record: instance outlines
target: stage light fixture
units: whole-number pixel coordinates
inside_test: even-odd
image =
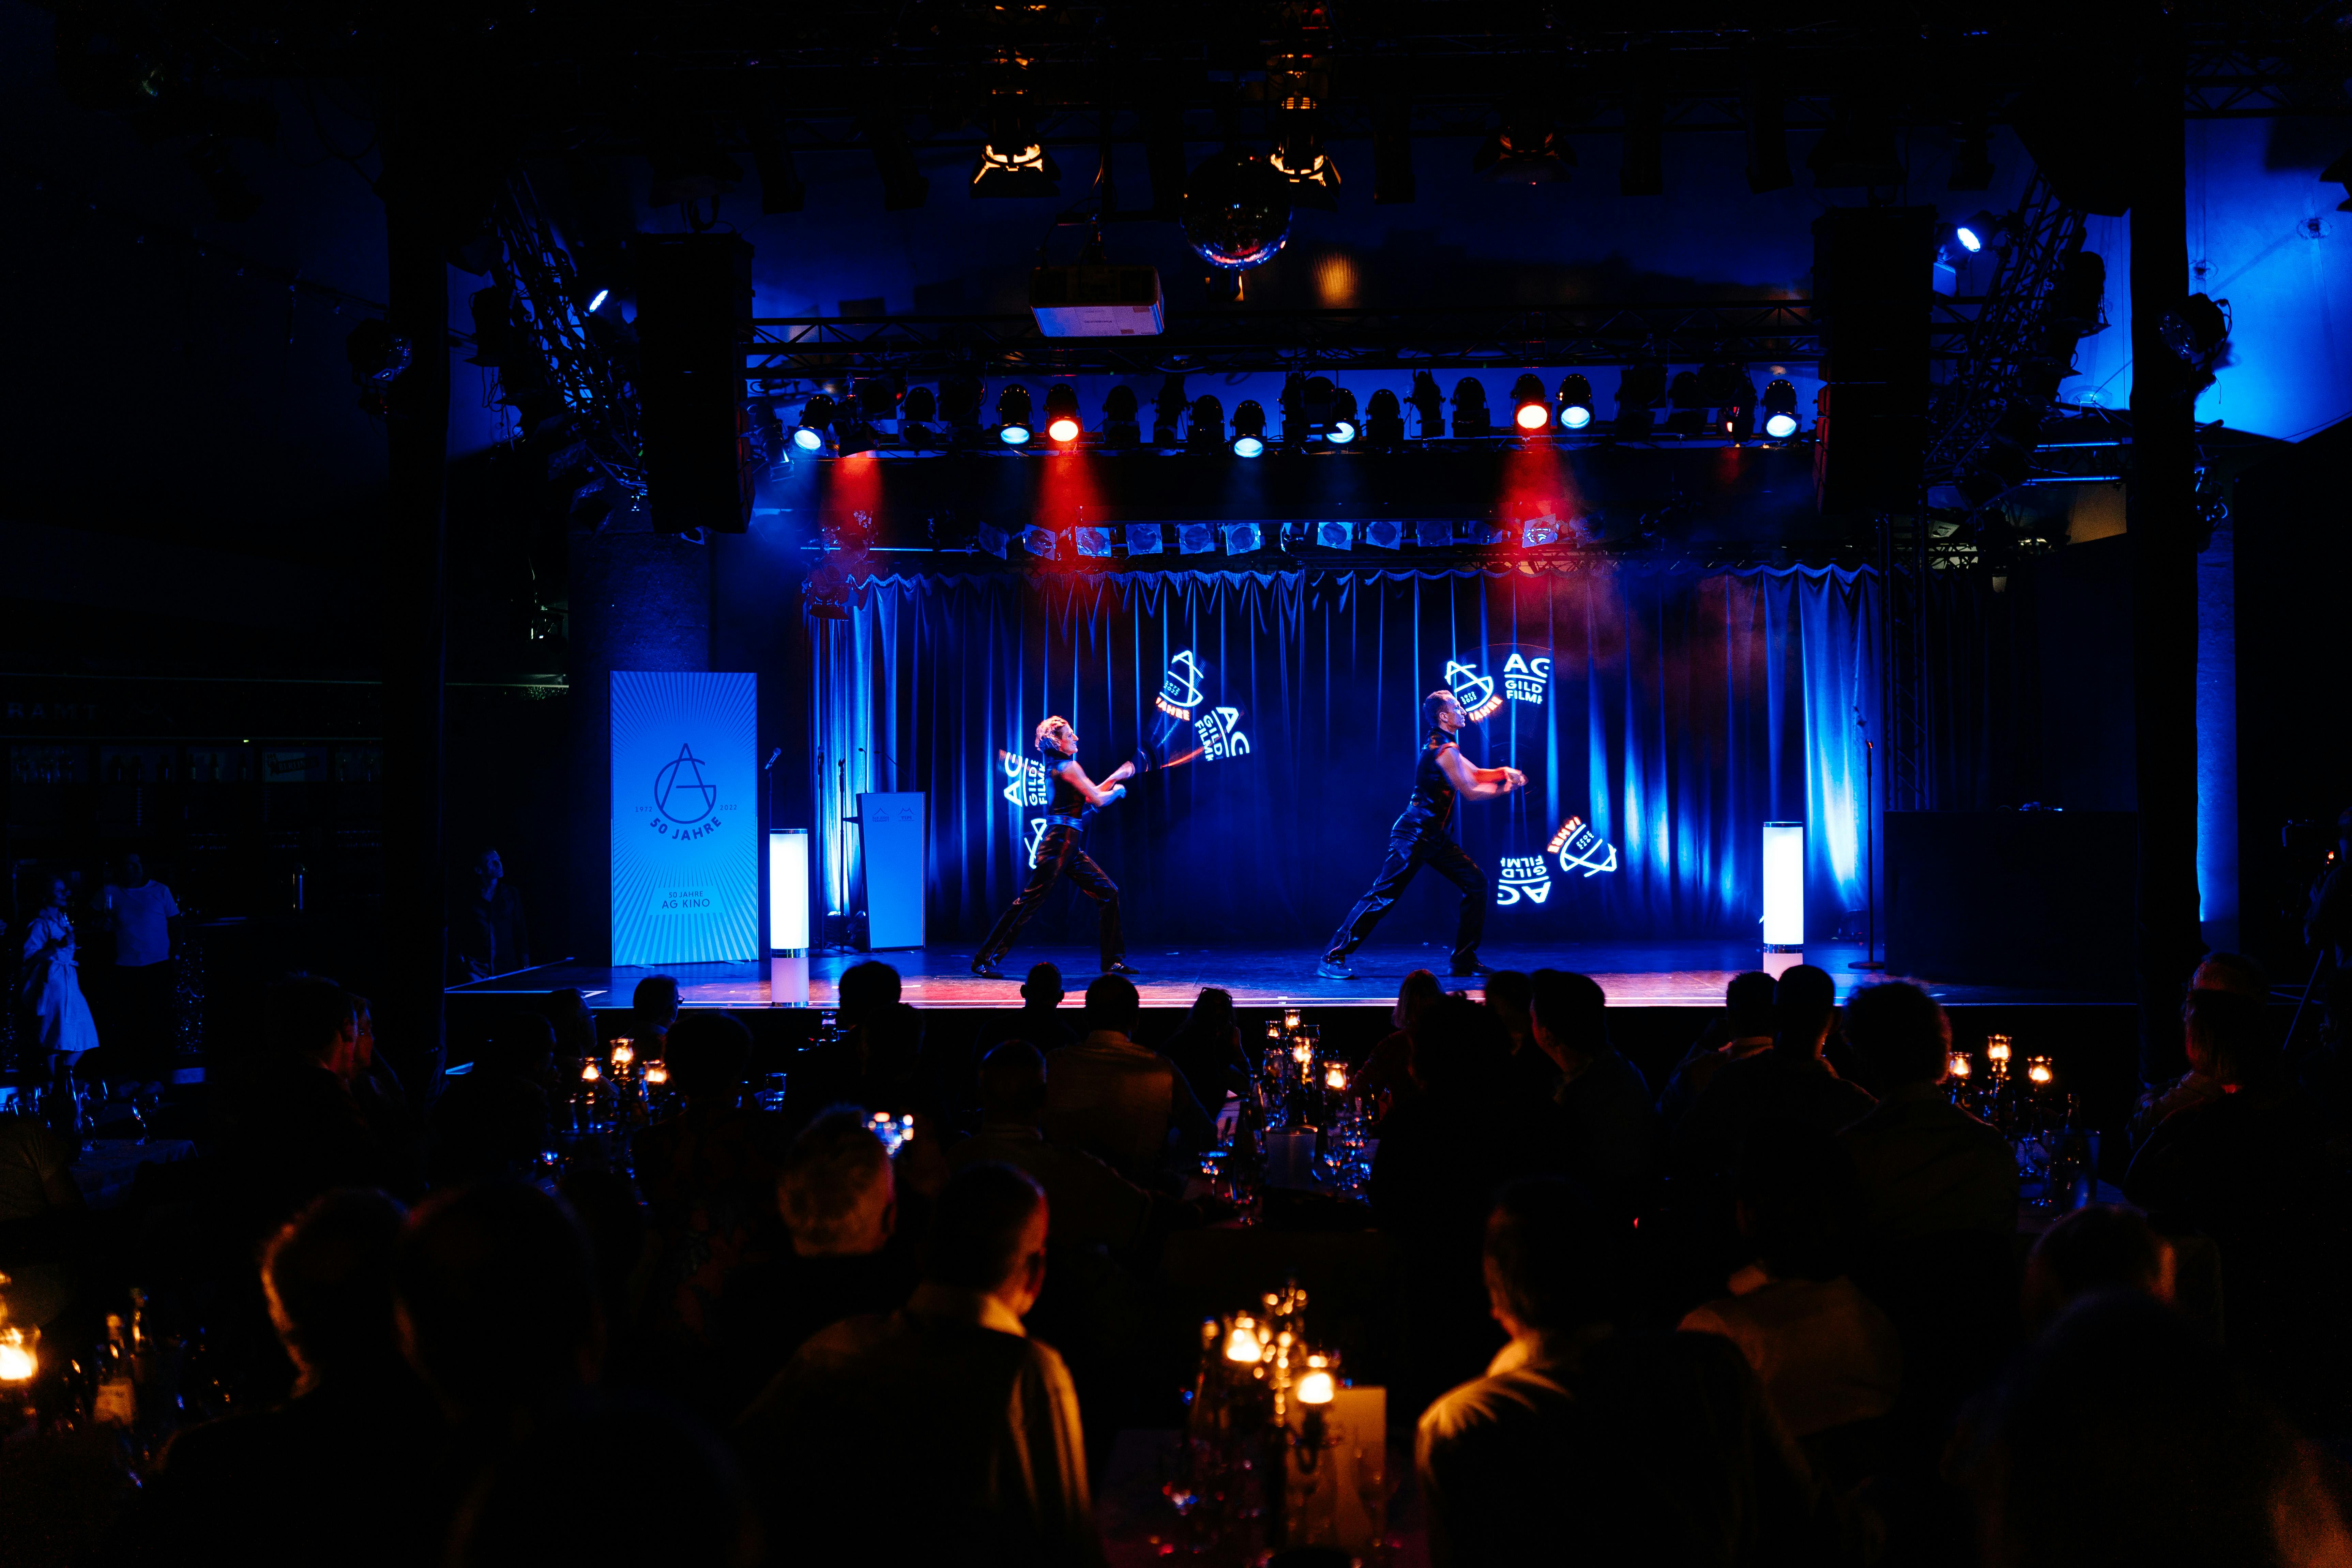
[[[1668,396],[1670,407],[1667,427],[1670,433],[1685,437],[1696,437],[1703,433],[1706,423],[1706,399],[1698,375],[1685,370],[1673,377]]]
[[[801,212],[805,205],[805,185],[799,178],[790,150],[778,132],[773,113],[762,110],[745,128],[760,187],[762,214],[772,215]]]
[[[1401,446],[1405,437],[1401,402],[1392,390],[1380,387],[1372,393],[1367,405],[1364,434],[1370,447],[1391,448]]]
[[[1354,395],[1345,387],[1337,387],[1332,396],[1330,423],[1325,432],[1325,439],[1331,444],[1344,446],[1354,442],[1360,431],[1357,403]]]
[[[971,433],[978,430],[983,390],[981,381],[976,376],[962,374],[943,377],[940,383],[939,405],[941,419],[950,429]]]
[[[1016,447],[1026,446],[1032,439],[1032,397],[1024,387],[1013,384],[1001,390],[996,405],[998,439],[1004,445]]]
[[[1161,388],[1155,397],[1152,441],[1156,447],[1172,446],[1178,443],[1181,425],[1188,407],[1183,375],[1180,373],[1164,374]]]
[[[1156,555],[1163,552],[1163,535],[1161,524],[1128,524],[1124,530],[1124,542],[1127,553],[1131,557],[1140,555]]]
[[[1054,530],[1039,525],[1031,525],[1022,530],[1021,540],[1024,548],[1033,556],[1051,560],[1057,552],[1058,537]]]
[[[1412,390],[1408,401],[1415,408],[1417,416],[1415,435],[1423,440],[1444,435],[1444,398],[1435,383],[1433,373],[1416,370],[1413,376]]]
[[[1216,547],[1216,533],[1213,526],[1204,523],[1185,523],[1178,526],[1178,548],[1181,554],[1189,555],[1213,553]]]
[[[935,395],[931,388],[920,384],[908,388],[900,403],[900,416],[903,420],[929,425],[937,421]]]
[[[1501,122],[1472,156],[1473,174],[1493,183],[1529,184],[1567,182],[1577,161],[1575,152],[1544,114],[1529,107],[1515,107],[1504,110]]]
[[[1213,450],[1224,446],[1224,424],[1222,405],[1215,396],[1204,395],[1192,405],[1187,422],[1186,443],[1188,449],[1198,452]]]
[[[1081,433],[1076,391],[1066,384],[1058,383],[1048,388],[1045,400],[1045,431],[1048,438],[1058,445],[1066,446],[1076,441]]]
[[[1262,526],[1255,521],[1223,524],[1221,529],[1226,554],[1236,557],[1256,554],[1264,548],[1265,542]]]
[[[1465,377],[1458,381],[1454,396],[1453,435],[1457,437],[1487,436],[1491,429],[1486,395],[1482,384],[1475,378]]]
[[[1084,557],[1108,558],[1112,552],[1111,530],[1104,526],[1080,526],[1072,531],[1077,554]]]
[[[1540,378],[1531,374],[1519,375],[1512,392],[1514,405],[1513,423],[1518,430],[1530,433],[1545,429],[1549,426],[1551,417],[1549,400]]]
[[[1395,552],[1403,542],[1404,531],[1402,522],[1389,520],[1377,520],[1364,524],[1361,542],[1368,547]]]
[[[1804,824],[1796,822],[1769,822],[1763,825],[1762,858],[1763,907],[1762,939],[1766,950],[1789,951],[1801,949],[1804,940]]]
[[[1316,539],[1318,545],[1323,549],[1344,552],[1352,548],[1352,530],[1349,522],[1335,521],[1324,521],[1317,523]]]
[[[1714,361],[1701,367],[1698,378],[1701,398],[1712,411],[1716,431],[1735,439],[1746,439],[1752,432],[1756,391],[1744,368],[1730,361]]]
[[[1328,211],[1336,210],[1339,175],[1321,141],[1321,115],[1317,100],[1324,89],[1323,76],[1309,55],[1282,56],[1268,63],[1269,95],[1276,100],[1275,140],[1268,162],[1287,184],[1294,204]]]
[[[2184,363],[2201,369],[2209,366],[2229,338],[2231,329],[2228,300],[2215,301],[2202,292],[2190,296],[2180,309],[2165,312],[2158,323],[2159,336]]]
[[[1454,527],[1451,521],[1422,520],[1413,524],[1415,542],[1423,548],[1434,549],[1449,548],[1454,542]]]
[[[836,452],[840,457],[855,456],[872,451],[878,443],[877,432],[872,424],[861,416],[841,422],[835,435]]]
[[[1665,398],[1667,371],[1664,365],[1652,360],[1631,364],[1621,374],[1614,429],[1621,436],[1637,437],[1646,435],[1653,425],[1652,410]]]
[[[1001,560],[1007,558],[1010,542],[1009,536],[1002,530],[984,522],[975,527],[975,542],[979,548]]]
[[[1582,430],[1591,425],[1593,416],[1594,400],[1590,380],[1580,373],[1563,378],[1559,386],[1557,400],[1559,424],[1567,430]]]
[[[1037,137],[1035,127],[1019,94],[1001,93],[992,98],[987,133],[971,177],[969,193],[973,198],[994,197],[1049,196],[1059,195],[1058,168]]]
[[[1300,386],[1298,400],[1295,407],[1287,401],[1288,390],[1286,385],[1283,431],[1284,439],[1294,446],[1328,437],[1331,429],[1339,390],[1328,376],[1318,375],[1305,378]],[[1295,416],[1298,422],[1295,428],[1292,422]]]
[[[1532,548],[1555,544],[1560,537],[1557,519],[1548,516],[1524,521],[1521,530],[1521,542],[1524,547]]]
[[[1105,397],[1103,405],[1104,420],[1102,434],[1104,445],[1110,447],[1127,447],[1134,445],[1140,437],[1138,421],[1138,401],[1131,388],[1121,384],[1114,386]]]
[[[1772,440],[1785,440],[1795,435],[1799,427],[1797,391],[1792,383],[1784,378],[1775,378],[1768,384],[1762,395],[1761,405],[1765,413],[1764,434]]]
[[[883,190],[885,212],[919,209],[927,203],[929,182],[918,166],[912,147],[908,144],[903,125],[894,113],[877,112],[860,117],[859,129],[870,150]]]
[[[808,398],[792,437],[793,446],[802,451],[814,453],[824,450],[828,441],[826,431],[835,416],[835,401],[827,395],[818,394]]]
[[[1262,406],[1256,401],[1245,399],[1237,405],[1234,413],[1232,451],[1238,457],[1253,458],[1261,455],[1265,448],[1264,434],[1265,416]]]

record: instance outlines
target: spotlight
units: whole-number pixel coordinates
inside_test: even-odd
[[[1181,553],[1186,555],[1213,553],[1216,547],[1216,535],[1214,528],[1210,524],[1195,522],[1178,525],[1178,547]]]
[[[1058,168],[1037,139],[1035,127],[1017,94],[999,94],[993,100],[988,122],[988,133],[971,174],[969,195],[973,198],[1058,195]]]
[[[1797,392],[1792,383],[1784,378],[1776,378],[1768,384],[1762,395],[1761,405],[1765,413],[1764,431],[1769,439],[1785,440],[1796,434],[1799,426]]]
[[[1339,390],[1328,377],[1318,375],[1306,378],[1300,389],[1300,398],[1297,408],[1299,423],[1295,431],[1291,423],[1293,409],[1286,402],[1284,410],[1283,437],[1293,444],[1328,437],[1332,429]],[[1349,399],[1349,413],[1353,413],[1353,404]]]
[[[1403,540],[1403,527],[1401,522],[1388,520],[1379,520],[1365,524],[1361,540],[1368,547],[1391,551],[1400,549]]]
[[[605,303],[610,294],[609,289],[599,287],[593,290],[585,308],[587,313],[593,314]]]
[[[1058,537],[1055,531],[1043,526],[1033,525],[1024,529],[1020,536],[1024,548],[1035,557],[1050,560],[1056,555]]]
[[[1354,395],[1343,386],[1334,389],[1331,405],[1331,417],[1324,438],[1333,445],[1345,446],[1354,441],[1360,431],[1357,403]]]
[[[822,393],[809,398],[803,410],[792,437],[794,447],[803,451],[814,453],[824,450],[828,441],[826,431],[834,417],[835,406],[833,398]]]
[[[1694,437],[1701,434],[1706,423],[1705,411],[1707,400],[1702,389],[1699,377],[1692,372],[1685,371],[1674,375],[1668,396],[1671,410],[1667,423],[1669,432],[1678,436]]]
[[[1651,410],[1665,398],[1666,367],[1655,362],[1643,362],[1630,365],[1622,373],[1617,396],[1616,431],[1622,436],[1639,436],[1646,434],[1654,424]]]
[[[1416,371],[1409,402],[1416,408],[1417,419],[1416,435],[1424,439],[1444,436],[1444,399],[1435,384],[1433,374],[1426,371]]]
[[[1078,526],[1072,531],[1077,553],[1084,557],[1107,558],[1112,553],[1111,529],[1102,526]]]
[[[983,392],[980,379],[965,374],[943,377],[940,383],[939,405],[941,419],[952,430],[976,434],[980,422],[980,413]]]
[[[1580,374],[1565,376],[1559,384],[1557,399],[1559,424],[1567,430],[1583,430],[1592,422],[1594,404],[1590,379]]]
[[[900,405],[902,421],[929,425],[937,421],[935,395],[931,388],[920,384],[908,389]]]
[[[1715,411],[1715,423],[1719,433],[1736,439],[1746,439],[1752,431],[1756,393],[1746,371],[1737,363],[1720,360],[1703,366],[1697,377],[1703,404]]]
[[[1129,556],[1160,554],[1163,550],[1163,535],[1160,524],[1129,524],[1124,531],[1125,548]]]
[[[1548,428],[1551,419],[1550,404],[1540,378],[1531,374],[1519,375],[1515,384],[1512,395],[1514,405],[1513,423],[1520,431],[1531,433]]]
[[[1454,528],[1451,521],[1422,520],[1414,524],[1415,542],[1423,548],[1438,549],[1450,547],[1454,542]]]
[[[1348,522],[1337,521],[1324,521],[1317,524],[1316,538],[1318,546],[1328,550],[1345,552],[1352,546],[1351,529]]]
[[[922,208],[928,198],[929,179],[921,174],[901,122],[893,113],[877,112],[860,117],[859,129],[872,153],[883,191],[885,212]]]
[[[1068,384],[1056,383],[1047,390],[1045,403],[1047,437],[1058,445],[1066,446],[1076,441],[1081,432],[1076,395]]]
[[[1336,209],[1339,175],[1320,140],[1321,118],[1317,100],[1323,89],[1322,76],[1309,56],[1286,56],[1269,63],[1270,94],[1276,101],[1275,144],[1268,159],[1274,170],[1287,182],[1294,204],[1328,211]]]
[[[2231,330],[2228,300],[2215,301],[2203,293],[2191,295],[2180,309],[2166,312],[2159,321],[2158,332],[2165,343],[2185,363],[2200,369],[2210,365],[2223,346]]]
[[[1475,378],[1465,377],[1458,382],[1454,398],[1454,409],[1453,434],[1456,437],[1482,437],[1489,434],[1490,425],[1486,402],[1482,384]]]
[[[1261,405],[1254,400],[1244,400],[1235,408],[1233,421],[1234,435],[1231,449],[1238,457],[1254,458],[1261,455],[1265,448],[1264,436],[1265,416]]]
[[[836,432],[836,448],[838,455],[847,457],[872,451],[877,444],[878,437],[875,426],[861,415],[845,421]]]
[[[861,416],[870,421],[895,417],[898,410],[898,397],[896,390],[888,382],[877,378],[870,378],[856,384],[855,393]]]
[[[1951,237],[1960,249],[1969,255],[1979,254],[1989,246],[1995,242],[2007,220],[1989,211],[1980,211],[1962,222],[1953,225]]]
[[[1104,399],[1104,420],[1102,434],[1104,445],[1113,447],[1133,446],[1140,438],[1138,420],[1138,401],[1132,389],[1123,384],[1113,387]]]
[[[1257,553],[1265,547],[1262,527],[1256,522],[1241,522],[1223,525],[1220,531],[1223,538],[1225,552],[1233,556],[1244,556]]]
[[[996,405],[998,439],[1004,445],[1016,447],[1027,445],[1032,439],[1032,398],[1026,389],[1016,384],[1005,386],[1000,394]]]
[[[1472,158],[1472,170],[1475,175],[1493,183],[1530,184],[1566,182],[1577,161],[1576,154],[1546,116],[1528,108],[1506,109],[1499,127],[1489,135]]]
[[[1555,544],[1558,541],[1559,533],[1557,518],[1547,516],[1527,520],[1522,525],[1521,539],[1524,547],[1532,548]]]
[[[1187,409],[1183,375],[1180,374],[1164,374],[1161,388],[1156,396],[1152,441],[1156,447],[1174,446],[1178,441],[1181,423]]]
[[[1404,428],[1399,398],[1391,389],[1381,388],[1372,393],[1368,404],[1364,432],[1370,444],[1375,447],[1393,448],[1401,445],[1404,438]]]
[[[1186,442],[1188,449],[1197,451],[1215,449],[1224,445],[1224,424],[1222,405],[1213,395],[1203,395],[1192,405],[1187,423]]]

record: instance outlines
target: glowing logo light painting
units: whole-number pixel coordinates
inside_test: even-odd
[[[1250,754],[1249,738],[1239,731],[1240,710],[1229,706],[1219,706],[1203,714],[1195,726],[1201,744],[1201,759],[1213,762]]]
[[[1044,807],[1050,802],[1050,777],[1041,761],[1000,750],[1001,767],[1007,781],[1001,793],[1007,802],[1018,806]]]
[[[1580,870],[1586,879],[1603,872],[1614,872],[1619,867],[1615,849],[1580,817],[1571,816],[1558,830],[1548,847],[1548,853],[1557,856],[1559,868],[1563,874]]]
[[[1494,678],[1480,673],[1477,665],[1449,659],[1445,668],[1444,681],[1465,711],[1466,718],[1473,722],[1482,722],[1503,708],[1504,699],[1496,694]]]
[[[1207,671],[1190,649],[1175,654],[1170,660],[1155,706],[1160,712],[1181,722],[1190,721],[1202,699],[1202,679]]]
[[[1496,907],[1507,907],[1517,904],[1523,898],[1539,905],[1545,902],[1551,889],[1549,871],[1544,855],[1531,856],[1505,856],[1499,861],[1496,895]]]
[[[1544,702],[1551,674],[1551,659],[1547,657],[1527,658],[1514,651],[1507,660],[1502,671],[1506,697],[1510,700],[1540,705]]]

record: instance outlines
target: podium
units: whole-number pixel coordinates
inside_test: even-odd
[[[926,795],[919,792],[861,794],[857,795],[869,949],[920,948],[925,943]]]

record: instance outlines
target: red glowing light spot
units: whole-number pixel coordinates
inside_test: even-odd
[[[1540,405],[1529,403],[1519,405],[1515,416],[1516,422],[1520,429],[1531,431],[1544,428],[1549,422],[1549,412]]]
[[[1080,434],[1080,426],[1075,419],[1065,416],[1054,419],[1048,426],[1047,432],[1049,438],[1058,443],[1067,443],[1075,441]]]

